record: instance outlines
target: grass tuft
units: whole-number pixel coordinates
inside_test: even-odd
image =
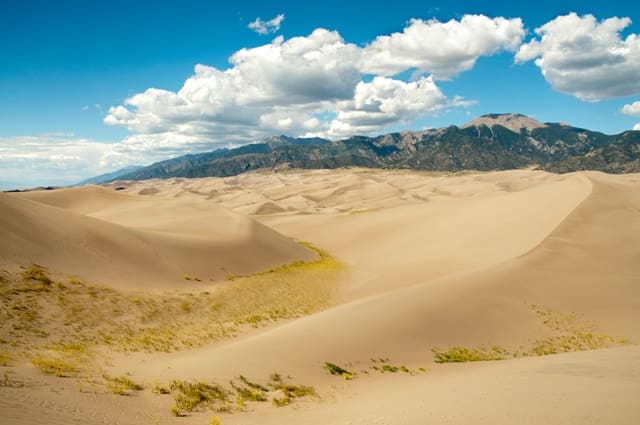
[[[310,386],[289,384],[285,382],[281,375],[275,373],[271,375],[268,386],[274,390],[280,392],[282,396],[272,398],[272,404],[276,407],[282,407],[293,403],[296,399],[311,396],[318,396],[314,388]]]
[[[37,356],[30,360],[32,364],[41,370],[44,374],[52,374],[58,377],[70,377],[76,375],[78,371],[77,366],[59,358],[48,358],[40,356]]]
[[[237,401],[241,411],[244,406],[244,402],[264,402],[268,400],[267,393],[268,389],[259,384],[250,381],[242,375],[238,378],[242,384],[238,385],[232,381],[230,383],[232,387],[236,392],[238,397]]]
[[[330,362],[326,362],[324,366],[324,367],[330,374],[335,375],[342,376],[345,380],[349,380],[354,379],[355,375],[355,374],[335,364]]]
[[[532,304],[531,309],[542,319],[542,323],[552,332],[551,336],[534,341],[528,349],[512,352],[497,346],[490,349],[482,348],[475,348],[455,347],[445,350],[433,349],[436,363],[462,362],[496,360],[502,360],[510,358],[526,356],[541,356],[562,353],[606,348],[614,346],[628,344],[627,340],[596,332],[596,325],[586,320],[579,314],[574,312],[564,313],[542,308]]]
[[[144,390],[142,386],[134,382],[126,376],[113,377],[105,374],[103,378],[106,383],[107,389],[110,393],[122,396],[129,396],[134,391],[139,391]]]
[[[161,385],[156,381],[155,380],[150,389],[152,393],[156,395],[165,395],[170,393],[170,391],[169,387]]]
[[[469,362],[483,361],[504,360],[508,354],[505,349],[496,346],[490,349],[478,348],[453,347],[447,350],[440,350],[435,347],[432,351],[435,356],[435,363],[442,363]]]
[[[223,407],[229,402],[229,392],[222,387],[213,383],[211,384],[203,382],[191,382],[179,380],[174,380],[169,388],[176,393],[174,394],[175,403],[171,411],[176,416],[182,416],[185,412],[200,411],[206,408],[216,407],[216,404],[222,403]]]
[[[22,276],[23,280],[28,281],[37,281],[46,286],[52,285],[53,281],[47,274],[46,268],[37,264],[33,263],[24,269]]]

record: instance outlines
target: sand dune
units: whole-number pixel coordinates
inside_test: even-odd
[[[579,202],[591,186],[578,176],[547,185],[519,193],[511,205],[500,197],[494,198],[496,209],[493,221],[481,226],[490,233],[479,240],[490,247],[470,243],[466,233],[483,222],[473,220],[471,214],[458,216],[454,210],[446,217],[459,220],[448,229],[450,238],[457,237],[460,255],[471,256],[475,247],[477,253],[471,260],[479,261],[464,272],[465,261],[458,263],[459,272],[435,279],[428,265],[434,255],[456,255],[454,242],[449,249],[420,249],[420,244],[409,245],[419,253],[387,249],[385,237],[368,239],[352,242],[352,255],[358,259],[367,243],[381,253],[379,261],[371,254],[367,268],[381,273],[397,261],[407,268],[404,275],[387,283],[384,293],[364,297],[310,317],[304,318],[249,339],[202,351],[159,358],[157,362],[144,360],[149,376],[196,376],[208,369],[211,376],[285,369],[298,376],[321,380],[324,361],[356,362],[375,357],[389,357],[412,365],[431,361],[431,348],[456,345],[468,346],[499,345],[516,349],[550,335],[531,305],[560,312],[577,312],[612,336],[639,341],[640,286],[637,261],[640,256],[640,197],[636,187],[605,182],[591,174],[593,190],[586,200]],[[357,233],[360,229],[354,226],[332,228],[330,220],[314,227],[318,241],[309,233],[303,234],[308,240],[327,242],[326,234],[349,240],[348,228]],[[396,233],[396,237],[427,239],[430,234]],[[485,219],[481,205],[473,198],[467,202],[479,212],[477,220]],[[516,207],[522,209],[516,217],[527,220],[508,222]],[[397,282],[408,275],[415,284],[408,286]],[[549,205],[553,205],[555,217],[543,216]],[[411,268],[405,260],[410,254],[417,257]],[[335,249],[349,260],[348,251]],[[128,369],[139,369],[131,364],[125,364]],[[352,261],[354,269],[363,263]],[[258,358],[249,353],[262,353]],[[567,209],[560,209],[564,200]],[[392,273],[382,274],[389,279]],[[498,255],[491,253],[500,248]]]
[[[259,423],[264,424],[315,424],[354,425],[387,424],[410,425],[430,423],[464,425],[523,424],[555,424],[559,425],[608,424],[631,425],[640,422],[640,410],[635,396],[640,392],[640,347],[563,354],[542,358],[530,358],[499,362],[449,365],[431,370],[421,379],[408,376],[380,375],[365,381],[354,381],[345,388],[336,390],[323,402],[285,411],[262,409],[250,413],[245,416],[235,415],[225,418],[225,424]]]
[[[83,188],[0,196],[0,237],[5,241],[0,248],[0,255],[4,262],[24,264],[34,262],[49,267],[52,271],[83,278],[90,282],[128,289],[194,289],[185,282],[184,275],[199,277],[202,281],[223,280],[226,274],[255,272],[273,266],[296,260],[313,258],[313,253],[274,231],[243,216],[199,200],[176,203],[121,194],[105,188],[87,187]]]
[[[204,252],[225,267],[249,251],[255,268],[263,250],[273,255],[267,262],[308,256],[283,235],[315,243],[346,263],[348,272],[329,310],[258,329],[239,337],[187,351],[164,354],[138,354],[115,357],[108,369],[111,374],[129,374],[143,382],[198,379],[223,383],[241,374],[262,383],[274,371],[315,387],[324,399],[278,409],[262,404],[252,405],[245,414],[222,415],[223,423],[413,424],[434,423],[472,424],[553,423],[633,424],[640,420],[635,394],[640,390],[640,316],[640,177],[582,173],[561,176],[528,170],[477,174],[446,175],[396,171],[322,170],[286,173],[252,173],[225,179],[177,179],[126,183],[123,191],[94,187],[0,197],[2,237],[26,254],[39,255],[55,264],[82,268],[70,259],[74,255],[97,267],[107,253],[122,262],[123,273],[139,273],[147,283],[153,279],[145,270],[161,252],[167,259],[162,275],[190,265],[195,270]],[[121,400],[68,396],[69,387],[60,396],[30,391],[35,400],[68,407],[83,399],[77,410],[93,415],[85,423],[97,423],[101,411],[106,420],[125,424],[154,419],[161,423],[204,423],[207,414],[174,419],[166,414],[168,398],[145,394]],[[478,350],[499,345],[511,360],[458,365],[435,365],[433,350],[457,346]],[[596,347],[620,347],[539,357],[533,348],[548,344],[560,350],[584,340]],[[21,393],[1,389],[0,409],[29,424],[29,415],[21,416]],[[414,375],[375,372],[373,359],[388,358],[390,364],[429,369]],[[359,376],[351,382],[329,374],[322,368],[326,361],[342,364]],[[60,424],[78,417],[66,410],[55,415]],[[56,254],[52,240],[64,240],[67,248]],[[239,238],[245,245],[235,251],[229,247]],[[6,247],[1,254],[4,262],[14,251]],[[114,410],[131,413],[131,417],[113,414]],[[30,418],[43,413],[42,406]],[[96,233],[101,239],[86,239]]]

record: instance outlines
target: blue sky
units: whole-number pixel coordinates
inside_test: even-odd
[[[640,80],[640,35],[640,6],[624,1],[505,2],[454,1],[438,2],[351,2],[327,0],[318,3],[285,1],[243,2],[183,1],[179,2],[57,1],[0,2],[0,187],[71,183],[83,178],[135,163],[148,163],[180,154],[251,142],[274,134],[319,135],[335,139],[355,134],[377,134],[399,129],[420,129],[463,123],[478,115],[496,112],[520,112],[544,121],[561,121],[611,134],[632,129],[640,120]]]

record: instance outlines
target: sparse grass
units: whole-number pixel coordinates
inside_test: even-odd
[[[170,393],[170,391],[169,387],[161,385],[156,381],[155,380],[150,389],[153,394],[160,395],[165,395]]]
[[[8,353],[2,352],[0,352],[0,366],[8,366],[10,359],[11,361],[11,357]]]
[[[221,421],[219,417],[215,416],[217,417],[213,417],[209,418],[208,423],[208,425],[221,425]]]
[[[139,391],[143,390],[143,386],[132,381],[129,377],[125,376],[120,376],[114,377],[104,374],[103,378],[106,384],[107,389],[110,393],[122,396],[128,396],[134,391]]]
[[[250,381],[242,375],[239,376],[240,384],[236,384],[232,380],[230,384],[236,392],[238,397],[238,404],[241,409],[244,407],[244,402],[264,402],[268,400],[267,393],[268,389],[261,385]]]
[[[335,375],[342,376],[345,380],[349,380],[354,379],[355,375],[354,373],[347,370],[343,368],[342,367],[330,362],[326,362],[324,366],[324,367],[330,374]]]
[[[407,366],[403,365],[398,366],[387,363],[391,360],[389,358],[381,359],[383,358],[377,359],[371,358],[373,365],[369,368],[375,371],[382,373],[397,373],[402,372],[413,376],[426,371],[424,368],[420,368],[417,370],[410,370]]]
[[[290,404],[292,401],[289,397],[285,396],[281,397],[273,397],[272,402],[273,406],[278,407],[283,407]]]
[[[49,276],[47,272],[46,268],[37,264],[33,263],[25,268],[22,273],[22,277],[24,281],[36,281],[46,286],[53,285],[53,280]]]
[[[288,384],[281,384],[283,385],[276,386],[275,389],[281,391],[283,395],[282,397],[274,397],[272,400],[272,404],[277,407],[282,407],[287,405],[293,403],[296,399],[308,396],[316,396],[317,394],[314,388],[309,386],[300,386]]]
[[[214,383],[196,382],[191,382],[178,380],[174,380],[170,387],[174,393],[175,404],[170,411],[176,416],[182,416],[185,412],[198,411],[219,407],[226,407],[229,401],[229,392],[219,385]],[[221,404],[223,406],[216,406]]]
[[[276,407],[283,407],[293,403],[297,399],[309,396],[318,396],[314,388],[310,386],[301,385],[287,384],[280,374],[275,373],[270,376],[270,380],[268,385],[272,390],[277,392],[281,396],[274,396],[272,399],[272,405]]]
[[[24,382],[18,379],[13,379],[12,380],[11,375],[15,374],[12,371],[8,370],[4,370],[2,373],[2,378],[0,378],[0,387],[4,387],[21,388],[25,386]]]
[[[84,286],[85,284],[86,283],[82,280],[78,278],[70,277],[72,278],[68,278],[67,282],[73,285]]]
[[[46,374],[52,374],[58,377],[68,377],[75,376],[78,372],[77,366],[59,358],[46,358],[38,355],[31,360],[31,363]]]
[[[435,356],[435,362],[438,363],[473,362],[480,361],[485,361],[504,360],[508,354],[503,348],[495,346],[490,349],[482,348],[475,348],[453,347],[447,350],[440,350],[435,347],[432,351]]]
[[[510,351],[502,347],[482,348],[475,348],[455,347],[445,350],[433,349],[436,363],[461,362],[493,360],[501,360],[518,357],[551,355],[561,353],[599,349],[627,344],[629,341],[604,334],[596,332],[596,325],[586,320],[579,314],[574,312],[564,313],[540,308],[532,304],[531,309],[542,319],[544,325],[552,331],[553,335],[533,342],[529,348],[518,351]]]
[[[194,348],[216,340],[232,337],[238,334],[244,325],[261,326],[277,320],[295,318],[329,307],[337,276],[343,266],[325,251],[306,245],[316,251],[319,258],[308,262],[296,262],[247,276],[236,276],[232,283],[224,285],[212,293],[186,294],[168,293],[154,294],[123,292],[85,282],[76,277],[55,280],[45,267],[33,263],[14,272],[2,271],[3,282],[0,286],[0,351],[14,355],[27,352],[57,351],[49,363],[64,362],[80,369],[90,365],[90,358],[102,350],[122,352],[167,352]],[[55,370],[64,376],[70,373],[40,359],[36,359],[44,370]]]

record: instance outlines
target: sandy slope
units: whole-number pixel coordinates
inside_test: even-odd
[[[0,206],[11,215],[44,226],[37,218],[46,214],[52,225],[37,232],[49,236],[72,216],[75,229],[109,226],[103,231],[110,236],[118,229],[126,229],[128,237],[171,239],[187,237],[215,203],[239,213],[247,213],[281,233],[318,244],[347,263],[351,271],[334,308],[244,337],[186,352],[158,355],[137,355],[116,359],[111,374],[133,373],[136,379],[145,381],[195,378],[222,382],[241,374],[260,381],[273,372],[294,376],[297,382],[315,385],[325,400],[279,409],[261,405],[244,415],[223,416],[223,423],[421,424],[426,423],[487,424],[537,423],[564,424],[633,424],[640,420],[635,394],[640,390],[640,353],[636,346],[590,352],[462,365],[434,365],[432,347],[498,345],[516,351],[552,334],[535,309],[578,313],[580,322],[593,324],[595,331],[639,343],[640,332],[640,176],[613,176],[591,173],[559,176],[528,170],[451,176],[401,172],[349,170],[273,174],[253,173],[226,179],[149,181],[131,184],[125,192],[147,194],[134,197],[111,191],[93,200],[70,192],[27,194],[34,200],[0,197]],[[103,412],[107,422],[134,423],[153,418],[166,400],[143,395],[121,400],[84,397],[77,415],[72,410],[77,400],[35,391],[26,393],[40,402],[32,417],[46,408],[47,400],[66,409],[56,417],[61,424],[88,412]],[[327,361],[348,365],[357,372],[368,368],[372,357],[389,357],[393,364],[428,368],[429,372],[415,376],[373,373],[348,382],[327,374],[321,367]],[[18,413],[27,400],[18,390],[0,388],[0,409],[29,424],[29,416]],[[176,419],[161,415],[160,423],[205,423],[207,415]],[[194,219],[176,221],[174,210]],[[115,416],[113,410],[132,412],[130,417]],[[98,423],[98,415],[85,423]]]
[[[447,216],[451,221],[448,237],[457,238],[458,244],[444,242],[442,250],[420,249],[420,242],[431,236],[427,225],[420,226],[418,220],[413,221],[414,232],[388,233],[374,244],[368,237],[353,243],[352,257],[342,250],[342,259],[358,258],[367,248],[370,256],[366,266],[353,260],[354,267],[367,267],[367,272],[391,277],[396,262],[403,264],[414,285],[406,286],[395,279],[387,284],[386,292],[361,298],[313,316],[301,319],[250,339],[196,352],[160,357],[157,362],[145,360],[146,377],[197,376],[210,369],[209,376],[232,376],[239,373],[258,373],[263,370],[286,370],[294,375],[319,380],[325,361],[354,362],[376,357],[389,357],[400,362],[418,365],[431,359],[432,347],[498,345],[517,349],[549,334],[530,306],[536,305],[559,312],[578,312],[601,327],[605,333],[634,340],[640,339],[640,326],[635,318],[640,310],[640,287],[638,283],[637,260],[640,256],[640,222],[636,208],[640,206],[637,188],[603,182],[594,175],[592,192],[586,200],[579,202],[592,188],[583,176],[565,177],[559,182],[552,182],[505,196],[515,198],[511,204],[501,196],[491,198],[496,207],[492,218],[489,214],[465,215],[453,208]],[[469,266],[463,259],[455,273],[434,280],[428,266],[431,256],[448,254],[450,258],[460,255],[479,262]],[[337,219],[337,230],[332,230],[330,220],[314,228],[318,238],[334,235],[337,240],[350,238],[348,231]],[[400,235],[411,250],[387,250],[384,241]],[[468,233],[474,230],[484,237],[476,236],[485,246],[468,243]],[[509,220],[515,209],[525,220]],[[474,207],[481,203],[473,197],[466,202]],[[436,222],[434,233],[448,228]],[[407,254],[417,257],[413,263],[406,263]],[[377,248],[383,253],[377,258],[370,252]],[[376,212],[362,220],[375,220]],[[412,249],[422,254],[423,263]],[[551,209],[556,216],[544,216]],[[621,221],[627,223],[624,228],[616,225]]]
[[[244,417],[237,415],[225,418],[225,424],[277,424],[392,425],[441,424],[472,425],[516,424],[534,425],[637,424],[640,420],[640,409],[637,404],[637,395],[640,391],[640,347],[563,354],[542,358],[530,358],[499,362],[449,365],[435,368],[421,377],[383,375],[353,383],[327,397],[327,401],[287,410],[262,409],[250,413]]]
[[[109,189],[91,186],[78,189],[25,193],[12,195],[0,194],[0,237],[4,241],[0,248],[0,258],[6,263],[40,263],[53,271],[80,277],[90,282],[131,289],[191,289],[185,282],[184,275],[196,276],[205,281],[212,279],[223,280],[226,274],[252,272],[298,259],[312,259],[313,254],[286,237],[244,216],[200,200],[187,200],[182,202],[138,197],[118,193]]]

